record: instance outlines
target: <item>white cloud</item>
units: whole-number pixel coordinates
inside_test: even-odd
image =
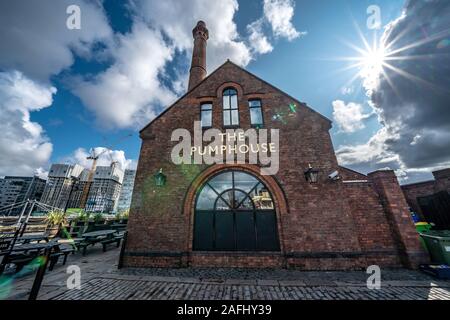
[[[378,163],[386,163],[397,159],[399,157],[387,149],[386,141],[389,139],[395,139],[396,136],[383,127],[372,136],[367,143],[355,145],[342,146],[337,149],[336,155],[340,164],[345,165],[349,165],[363,163],[369,163],[373,162]]]
[[[0,66],[5,70],[19,70],[32,79],[37,79],[41,81],[47,81],[50,76],[56,74],[72,65],[74,60],[72,50],[89,58],[92,47],[97,41],[107,41],[112,34],[106,17],[101,6],[94,1],[74,0],[42,0],[38,1],[16,0],[13,1],[0,1],[0,10],[1,14],[0,25],[0,38],[2,42],[0,53]],[[66,20],[69,15],[66,12],[66,8],[73,3],[81,7],[81,30],[69,30],[66,26]]]
[[[112,161],[116,161],[119,165],[122,170],[129,169],[136,169],[137,164],[135,160],[131,159],[127,159],[123,150],[110,150],[104,147],[94,147],[94,153],[100,155],[97,161],[97,166],[109,166]],[[90,154],[86,149],[82,148],[78,148],[69,155],[63,157],[60,161],[64,163],[78,164],[88,169],[90,169],[92,165],[92,160],[88,160],[87,158]]]
[[[157,114],[157,107],[162,105],[166,106],[175,99],[175,94],[161,83],[159,76],[164,73],[165,64],[172,59],[173,51],[164,41],[160,32],[151,29],[141,22],[136,22],[130,34],[118,35],[116,43],[111,50],[111,54],[115,62],[105,71],[89,79],[74,81],[73,90],[81,99],[87,108],[96,114],[99,125],[108,128],[117,127],[121,128],[135,126],[142,126],[150,119],[154,118]]]
[[[250,62],[251,58],[250,50],[240,37],[237,31],[237,27],[233,19],[239,7],[237,0],[226,0],[218,1],[202,0],[180,1],[176,0],[156,1],[134,0],[132,2],[135,9],[135,13],[143,18],[149,23],[168,36],[174,46],[181,51],[185,51],[190,64],[191,52],[193,45],[192,31],[198,20],[203,20],[208,28],[210,37],[207,46],[207,67],[209,73],[228,59],[228,58],[240,65],[245,66]]]
[[[365,127],[363,121],[371,116],[373,114],[364,114],[362,105],[352,102],[346,103],[341,100],[336,100],[332,102],[333,110],[333,116],[342,131],[349,133],[354,132]]]
[[[46,173],[43,167],[47,167],[53,146],[40,124],[30,120],[30,113],[48,107],[52,104],[56,89],[49,84],[51,76],[58,74],[72,65],[74,61],[74,52],[88,59],[92,57],[93,46],[99,41],[107,43],[112,33],[100,3],[81,0],[61,0],[57,1],[47,0],[33,1],[17,0],[15,1],[0,1],[0,37],[1,41],[0,60],[0,91],[0,129],[2,133],[0,137],[0,175],[29,175],[36,174],[45,178]],[[79,5],[81,9],[81,30],[70,30],[66,28],[66,7],[73,4]]]
[[[286,38],[290,41],[306,33],[303,32],[301,33],[296,30],[291,21],[294,15],[294,2],[291,0],[264,0],[263,11],[264,11],[264,15],[267,20],[271,25],[273,33],[277,37],[282,37]]]
[[[263,5],[263,16],[251,23],[247,25],[247,31],[249,35],[248,40],[253,53],[260,54],[265,54],[272,51],[273,47],[268,37],[264,32],[264,27],[266,26],[270,27],[275,38],[285,38],[290,41],[294,40],[294,39],[307,34],[307,32],[298,32],[293,25],[291,20],[292,20],[294,13],[294,3],[290,0],[264,0]]]
[[[0,130],[2,134],[0,136],[0,176],[5,175],[33,175],[38,168],[39,173],[43,172],[42,167],[47,165],[52,152],[52,145],[49,140],[45,135],[43,128],[37,123],[30,120],[30,112],[39,110],[47,107],[51,105],[53,101],[52,95],[56,93],[56,88],[37,83],[24,76],[21,72],[16,71],[12,72],[0,72]]]
[[[259,19],[248,25],[247,26],[247,30],[249,34],[249,39],[250,45],[255,52],[261,54],[265,54],[270,52],[273,50],[273,46],[272,46],[263,32],[262,29],[263,20]]]

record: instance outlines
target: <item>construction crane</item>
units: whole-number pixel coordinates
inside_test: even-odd
[[[85,159],[92,160],[92,164],[87,179],[85,186],[84,186],[82,195],[80,199],[80,208],[85,208],[93,180],[97,164],[98,158],[107,152],[111,152],[113,148],[112,144],[111,146],[105,148],[97,154],[95,148],[91,148],[89,156]],[[114,143],[116,144],[132,136],[131,132]],[[113,161],[112,157],[110,154],[111,164],[112,164],[118,161]]]

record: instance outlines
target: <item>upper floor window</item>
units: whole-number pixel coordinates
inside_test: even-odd
[[[212,127],[212,103],[208,103],[210,102],[201,104],[201,127],[203,128]]]
[[[229,88],[224,90],[223,95],[223,122],[224,126],[235,126],[239,125],[239,118],[238,105],[237,92],[234,88]]]
[[[249,103],[251,125],[255,127],[262,127],[263,123],[263,118],[261,104],[261,100],[250,100]]]

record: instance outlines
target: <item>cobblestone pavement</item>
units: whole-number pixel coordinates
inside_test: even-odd
[[[366,286],[367,274],[362,271],[340,272],[307,272],[294,270],[272,269],[191,268],[181,269],[127,269],[117,270],[118,250],[114,249],[102,254],[100,247],[91,249],[86,258],[78,254],[70,256],[67,266],[75,264],[81,267],[81,289],[67,290],[66,283],[68,275],[64,266],[59,266],[52,271],[47,273],[40,291],[39,299],[87,299],[91,300],[104,299],[138,300],[147,299],[173,299],[200,300],[205,299],[232,300],[236,299],[249,300],[274,300],[325,299],[404,300],[442,299],[450,300],[450,281],[437,280],[420,272],[408,270],[382,270],[382,285],[380,290],[369,290]],[[0,285],[0,297],[8,299],[27,299],[34,277],[34,273],[17,278],[13,278]]]

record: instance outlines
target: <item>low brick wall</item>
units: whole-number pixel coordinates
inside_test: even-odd
[[[371,265],[377,265],[381,267],[395,268],[402,267],[396,252],[329,252],[291,253],[287,254],[267,252],[198,252],[184,253],[140,252],[129,252],[124,255],[124,267],[146,267],[163,268],[170,267],[174,268],[191,267],[221,267],[244,268],[282,268],[304,270],[358,270],[365,269]]]

